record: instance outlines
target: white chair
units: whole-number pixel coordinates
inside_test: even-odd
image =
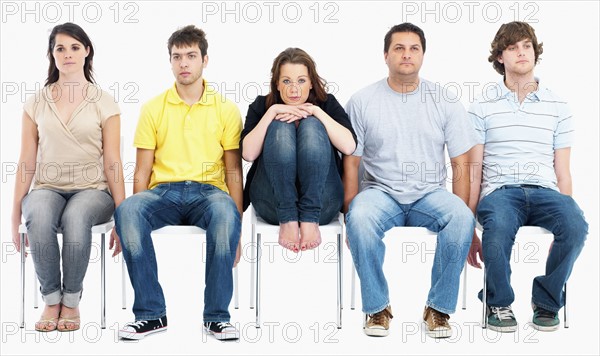
[[[206,236],[206,231],[196,226],[190,225],[169,225],[152,231],[152,235],[199,235],[205,238]],[[122,309],[126,309],[126,282],[127,278],[126,274],[126,264],[124,258],[122,258]],[[239,300],[238,277],[238,270],[237,266],[233,270],[233,275],[234,279],[233,283],[234,291],[234,305],[235,309],[239,309]]]
[[[426,228],[422,227],[401,226],[399,227],[395,227],[386,232],[386,234],[392,234],[396,237],[429,236],[437,236],[437,233],[431,231]],[[355,310],[355,296],[356,276],[356,272],[355,267],[353,262],[352,265],[351,293],[351,310]],[[467,272],[467,264],[465,261],[465,266],[463,269],[463,282],[462,305],[462,309],[466,311]]]
[[[266,235],[278,237],[279,231],[279,225],[273,225],[269,224],[259,217],[252,208],[251,216],[252,230],[252,238],[251,275],[250,308],[255,307],[256,315],[256,328],[260,328],[261,294],[261,259],[256,256],[261,256],[261,243],[263,235]],[[337,326],[340,330],[342,326],[342,274],[343,252],[342,248],[343,240],[343,214],[340,213],[337,219],[335,219],[329,224],[319,226],[322,237],[329,235],[337,235],[337,254],[338,260],[337,267]],[[256,298],[256,306],[255,304],[254,295]]]
[[[112,219],[111,221],[101,224],[93,226],[91,230],[93,234],[100,234],[101,236],[100,248],[101,252],[101,328],[106,329],[106,294],[105,271],[105,235],[109,233],[114,226],[114,222]],[[25,263],[26,259],[25,252],[25,234],[27,234],[27,228],[24,223],[19,226],[21,259],[20,285],[20,327],[24,329],[25,309]],[[38,297],[37,278],[34,272],[34,308],[38,308]],[[63,232],[59,229],[57,233],[60,234]]]
[[[532,235],[551,236],[553,239],[554,235],[550,232],[543,228],[535,226],[522,226],[518,231],[516,236],[523,235]],[[483,304],[482,321],[482,328],[485,329],[487,328],[487,319],[486,315],[487,303],[487,297],[486,293],[487,287],[487,283],[485,269],[485,263],[484,268],[483,274],[484,278],[483,283],[483,296],[482,300]],[[569,327],[568,319],[567,294],[567,282],[564,286],[565,299],[565,303],[563,308],[564,316],[564,329]],[[481,226],[478,222],[477,227],[480,232],[483,230]]]

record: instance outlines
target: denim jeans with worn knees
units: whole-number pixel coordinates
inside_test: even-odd
[[[22,211],[25,219],[28,232],[28,237],[37,277],[40,283],[40,289],[44,302],[49,305],[54,305],[60,303],[71,308],[77,307],[81,298],[83,283],[90,257],[92,236],[91,226],[109,221],[114,211],[114,201],[108,191],[93,189],[70,191],[43,189],[34,189],[24,197],[22,204]],[[59,247],[57,233],[58,228],[62,228],[62,252]],[[61,274],[61,254],[62,256],[62,277]]]
[[[385,253],[385,245],[383,241],[385,232],[396,226],[409,226],[424,227],[437,233],[437,242],[431,275],[431,285],[425,305],[449,315],[455,311],[458,296],[460,277],[469,249],[475,225],[473,214],[460,198],[442,189],[431,192],[420,199],[410,204],[400,204],[388,194],[377,189],[370,188],[361,192],[355,197],[350,205],[346,220],[347,235],[353,260],[360,280],[363,310],[364,313],[371,314],[381,311],[390,303],[388,286],[383,271],[383,264]],[[396,264],[402,273],[410,274],[410,267],[397,262]],[[397,255],[390,257],[397,260],[400,256],[399,250]]]
[[[337,216],[343,203],[343,187],[337,168],[332,147],[324,125],[316,118],[311,116],[299,121],[298,127],[293,123],[274,121],[268,127],[264,142],[262,155],[250,187],[250,199],[257,214],[271,225],[293,221],[327,224]]]
[[[152,231],[168,225],[193,225],[206,230],[206,255],[204,305],[203,318],[205,322],[230,322],[230,314],[228,310],[233,291],[233,282],[232,271],[241,230],[241,217],[233,200],[227,193],[212,185],[188,181],[181,182],[160,184],[153,189],[140,192],[126,199],[117,209],[115,215],[117,232],[120,238],[129,275],[135,294],[133,310],[136,320],[153,320],[166,315],[166,304],[163,292],[158,279],[158,267],[151,235]],[[174,259],[167,267],[171,276],[186,278],[187,271],[179,267]],[[179,249],[186,246],[175,246],[174,254]]]
[[[588,226],[581,210],[571,197],[554,190],[537,186],[525,185],[527,186],[503,186],[484,197],[478,205],[477,216],[483,228],[482,244],[487,282],[487,303],[491,306],[503,307],[511,305],[516,297],[510,283],[511,272],[510,259],[516,233],[521,226],[530,225],[543,227],[554,234],[554,241],[546,262],[545,275],[535,277],[532,288],[532,303],[547,310],[557,312],[563,307],[565,298],[563,288],[571,273],[576,259],[582,250],[588,231]],[[482,290],[478,296],[482,300]]]

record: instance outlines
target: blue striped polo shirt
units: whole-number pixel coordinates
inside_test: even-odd
[[[574,137],[573,120],[568,104],[546,88],[538,84],[538,90],[527,95],[523,102],[519,103],[517,93],[510,91],[502,80],[496,85],[490,86],[470,106],[469,113],[477,132],[479,143],[484,145],[482,181],[480,199],[501,186],[517,184],[530,184],[550,188],[558,191],[557,180],[554,168],[554,152],[558,149],[571,147]]]

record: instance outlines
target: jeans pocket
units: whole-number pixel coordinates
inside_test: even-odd
[[[170,187],[170,184],[168,183],[163,183],[165,184],[160,184],[153,188],[148,191],[150,192],[159,196],[159,197],[163,197],[168,191]]]

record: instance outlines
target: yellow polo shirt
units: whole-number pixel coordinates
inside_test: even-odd
[[[225,169],[223,157],[225,150],[238,149],[242,124],[240,112],[236,105],[213,89],[204,81],[204,92],[199,101],[191,106],[185,103],[178,94],[175,85],[165,92],[146,103],[142,108],[134,139],[134,147],[155,150],[153,168],[149,188],[153,188],[158,184],[184,181],[188,180],[213,185],[228,193],[225,183]]]

